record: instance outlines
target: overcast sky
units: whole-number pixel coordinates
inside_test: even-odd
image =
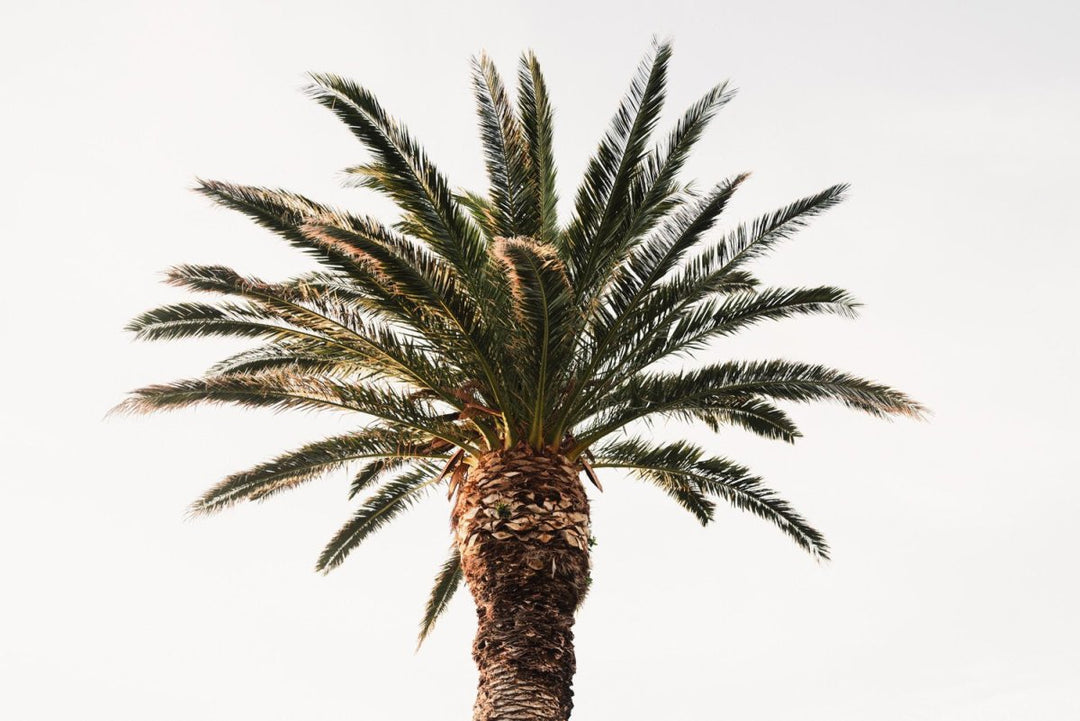
[[[13,720],[468,719],[474,690],[472,599],[461,593],[427,644],[414,654],[415,632],[431,581],[449,542],[446,504],[437,496],[370,540],[327,578],[311,571],[320,548],[351,513],[345,474],[212,519],[185,521],[186,504],[222,476],[354,422],[338,417],[207,408],[147,418],[102,419],[128,388],[196,374],[240,345],[222,341],[135,345],[120,329],[130,316],[183,295],[159,285],[161,269],[178,262],[223,263],[274,279],[303,271],[308,262],[269,234],[188,192],[196,177],[280,186],[386,218],[391,209],[377,196],[340,187],[340,170],[367,157],[341,124],[301,93],[304,71],[334,71],[368,85],[410,128],[456,185],[480,189],[484,179],[469,87],[468,58],[486,48],[509,75],[525,47],[539,53],[557,109],[556,151],[567,198],[653,33],[675,40],[666,124],[715,82],[729,77],[741,92],[717,119],[686,173],[706,184],[743,170],[754,171],[726,222],[746,219],[838,181],[852,182],[851,199],[756,267],[767,282],[845,286],[866,304],[860,320],[803,319],[756,329],[709,351],[709,358],[784,357],[832,364],[898,386],[934,409],[929,423],[879,421],[833,407],[793,407],[807,437],[790,447],[729,432],[692,438],[759,471],[829,537],[835,559],[819,566],[773,527],[728,508],[705,530],[655,489],[612,475],[594,498],[595,584],[577,624],[576,720],[641,719],[1034,721],[1077,717],[1080,637],[1076,524],[1080,505],[1075,458],[1078,344],[1074,295],[1080,259],[1073,216],[1080,182],[1080,15],[1074,2],[564,2],[523,3],[23,2],[6,10],[0,31],[3,375],[0,541],[0,717]]]

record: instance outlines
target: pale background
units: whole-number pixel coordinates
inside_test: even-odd
[[[221,262],[275,278],[307,267],[299,255],[264,231],[188,192],[195,176],[281,186],[386,216],[383,200],[338,187],[340,169],[366,157],[342,125],[300,93],[305,70],[332,71],[361,80],[407,123],[457,185],[479,187],[484,181],[466,69],[469,56],[485,47],[509,74],[521,49],[537,50],[555,99],[563,197],[568,197],[652,33],[675,38],[668,120],[715,81],[729,77],[743,91],[717,119],[688,172],[706,183],[745,169],[755,173],[727,220],[746,219],[839,180],[853,183],[852,198],[757,268],[770,283],[840,284],[867,303],[861,320],[807,319],[755,330],[716,348],[716,357],[782,356],[826,362],[897,385],[933,408],[932,421],[883,423],[832,407],[793,408],[808,437],[790,447],[732,433],[694,438],[761,471],[827,534],[834,561],[819,566],[767,524],[728,508],[705,530],[654,489],[611,476],[595,501],[595,588],[580,616],[575,719],[1030,720],[1080,718],[1076,462],[1076,206],[1080,161],[1079,13],[1072,2],[666,2],[536,3],[70,2],[6,5],[0,30],[3,372],[0,539],[0,718],[61,719],[468,719],[474,684],[471,603],[463,593],[423,649],[414,655],[415,630],[432,577],[447,545],[446,505],[436,497],[371,540],[328,578],[311,572],[320,547],[350,514],[343,474],[263,504],[194,523],[183,520],[187,503],[225,474],[347,424],[337,417],[207,409],[139,419],[103,419],[128,388],[196,373],[238,345],[217,341],[136,345],[119,329],[135,313],[181,296],[158,284],[159,270],[178,262]]]

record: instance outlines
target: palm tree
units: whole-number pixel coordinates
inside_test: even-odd
[[[203,181],[198,192],[253,219],[320,262],[324,270],[275,283],[224,267],[183,265],[168,270],[168,283],[225,299],[167,305],[139,315],[128,327],[140,338],[153,340],[208,336],[258,338],[264,343],[225,359],[200,377],[137,389],[119,408],[137,413],[214,402],[283,409],[333,409],[362,417],[358,430],[307,445],[220,481],[193,505],[194,513],[212,513],[244,500],[261,500],[347,466],[355,469],[349,498],[374,490],[325,548],[315,567],[323,573],[339,565],[364,539],[440,486],[451,501],[452,548],[435,581],[420,631],[421,641],[464,579],[479,611],[474,653],[480,676],[474,719],[568,719],[572,707],[573,617],[589,586],[591,531],[583,476],[600,489],[600,469],[620,469],[658,487],[705,525],[713,518],[717,498],[762,517],[819,559],[829,554],[823,537],[747,468],[683,441],[670,443],[639,435],[660,419],[736,427],[790,443],[800,432],[776,402],[831,400],[875,416],[920,415],[921,407],[899,391],[827,367],[785,360],[708,362],[679,370],[672,360],[701,357],[712,342],[760,321],[823,313],[852,316],[857,305],[845,291],[833,287],[763,288],[746,266],[841,199],[846,186],[833,186],[706,240],[745,174],[698,192],[679,180],[680,170],[710,119],[734,95],[724,83],[711,89],[657,142],[650,141],[663,103],[671,46],[654,42],[585,171],[568,223],[558,219],[551,105],[537,59],[529,52],[521,59],[515,100],[486,55],[474,60],[474,85],[489,186],[487,193],[456,192],[405,128],[388,114],[368,90],[336,75],[311,75],[310,96],[337,116],[371,152],[371,162],[346,170],[354,184],[386,193],[401,210],[393,227],[280,190]]]

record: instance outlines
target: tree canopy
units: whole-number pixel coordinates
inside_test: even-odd
[[[210,513],[244,500],[260,500],[347,466],[354,471],[349,498],[370,493],[318,559],[322,572],[339,565],[358,544],[484,452],[526,444],[540,451],[562,454],[598,481],[597,469],[619,469],[657,486],[704,524],[713,518],[717,498],[769,520],[814,556],[828,557],[823,536],[745,467],[685,442],[664,442],[641,437],[649,422],[665,420],[738,427],[767,438],[791,442],[801,435],[783,404],[830,400],[874,416],[919,415],[922,407],[898,390],[824,366],[780,359],[714,361],[681,370],[672,361],[700,358],[713,342],[760,322],[813,314],[854,315],[858,305],[846,291],[832,287],[767,287],[754,277],[749,265],[844,198],[845,185],[834,185],[749,221],[717,231],[718,220],[747,175],[735,175],[700,191],[681,179],[681,169],[709,122],[735,93],[722,82],[690,106],[667,133],[655,132],[664,103],[671,47],[657,42],[639,67],[584,173],[567,220],[559,220],[552,105],[539,64],[531,52],[521,58],[513,97],[488,56],[474,61],[473,82],[489,186],[484,193],[456,189],[408,131],[367,89],[336,75],[312,74],[309,95],[339,118],[370,152],[369,162],[346,169],[349,183],[388,195],[401,212],[391,225],[282,190],[200,180],[197,192],[252,219],[319,262],[323,269],[281,281],[262,280],[219,265],[178,265],[167,272],[168,283],[216,299],[171,304],[148,311],[127,326],[139,339],[164,340],[211,336],[250,338],[260,343],[221,361],[199,377],[139,388],[120,407],[137,413],[213,402],[279,409],[326,409],[355,412],[363,421],[355,432],[320,440],[224,479],[193,504],[195,513]],[[427,631],[462,578],[454,551],[439,574],[423,626]]]

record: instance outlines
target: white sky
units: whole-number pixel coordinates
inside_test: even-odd
[[[769,282],[846,286],[867,304],[861,320],[809,319],[758,329],[716,348],[716,357],[785,357],[826,362],[894,384],[933,407],[931,423],[885,423],[830,407],[793,408],[807,436],[792,448],[731,433],[693,438],[760,471],[829,536],[835,560],[819,567],[770,525],[728,509],[706,530],[654,489],[611,476],[594,502],[596,583],[579,620],[575,719],[1052,720],[1077,717],[1080,670],[1076,522],[1080,501],[1075,464],[1078,341],[1072,295],[1080,263],[1072,217],[1080,176],[1079,12],[1071,2],[702,3],[544,3],[44,3],[6,8],[0,33],[2,250],[5,401],[0,408],[5,503],[0,506],[0,717],[12,719],[468,719],[474,688],[471,603],[463,593],[419,655],[412,645],[429,584],[449,542],[445,505],[436,497],[377,536],[326,579],[311,572],[321,546],[350,514],[345,474],[211,520],[184,521],[185,505],[222,476],[348,424],[336,417],[209,409],[146,418],[102,420],[130,387],[192,375],[238,346],[228,343],[135,344],[119,330],[131,315],[181,296],[159,285],[159,270],[178,262],[219,262],[275,278],[298,271],[306,262],[267,233],[187,192],[196,176],[280,186],[381,215],[384,201],[338,187],[339,170],[366,157],[340,124],[299,92],[305,70],[334,71],[366,83],[412,129],[456,184],[479,188],[484,180],[466,70],[469,56],[485,47],[509,74],[524,47],[538,51],[557,106],[557,152],[567,197],[653,32],[675,38],[669,120],[715,81],[729,77],[743,91],[716,121],[688,171],[704,183],[747,169],[755,173],[727,220],[746,219],[839,180],[853,182],[852,198],[757,268]]]

